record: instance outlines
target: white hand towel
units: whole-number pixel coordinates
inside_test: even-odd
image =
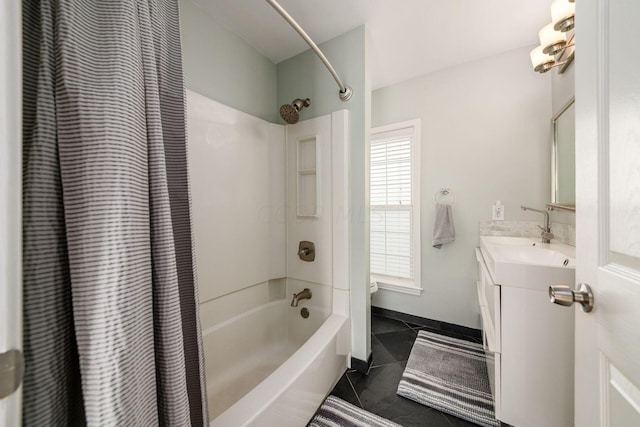
[[[434,248],[440,249],[443,244],[450,243],[455,240],[455,231],[453,221],[451,206],[446,204],[436,204],[435,216],[433,230],[433,240],[432,244]]]

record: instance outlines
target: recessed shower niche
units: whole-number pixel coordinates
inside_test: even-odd
[[[321,194],[320,187],[319,164],[320,160],[319,143],[319,137],[316,135],[297,140],[296,148],[297,152],[297,216],[302,217],[312,217],[319,216],[320,208],[320,200],[319,195]]]

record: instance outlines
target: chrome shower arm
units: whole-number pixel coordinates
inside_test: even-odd
[[[348,101],[352,95],[352,89],[344,84],[331,64],[324,54],[297,22],[288,13],[276,0],[265,0],[298,32],[298,33],[305,41],[321,60],[335,80],[339,87],[339,96],[342,101]]]

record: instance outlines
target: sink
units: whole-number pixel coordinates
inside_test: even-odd
[[[498,245],[494,245],[491,250],[494,257],[500,259],[501,261],[554,267],[565,266],[574,267],[575,263],[575,259],[560,252],[542,247],[532,246]]]
[[[540,290],[546,291],[551,284],[564,284],[573,285],[575,278],[575,247],[560,243],[541,243],[539,239],[532,238],[493,236],[480,236],[480,248],[486,264],[494,283],[502,285]]]

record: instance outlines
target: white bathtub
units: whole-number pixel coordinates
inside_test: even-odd
[[[211,427],[262,426],[305,426],[324,398],[345,370],[350,339],[347,318],[315,307],[307,301],[301,301],[298,308],[290,307],[289,301],[279,300],[253,309],[203,331],[203,337]],[[305,306],[309,307],[310,315],[306,320],[300,316],[300,309]]]

